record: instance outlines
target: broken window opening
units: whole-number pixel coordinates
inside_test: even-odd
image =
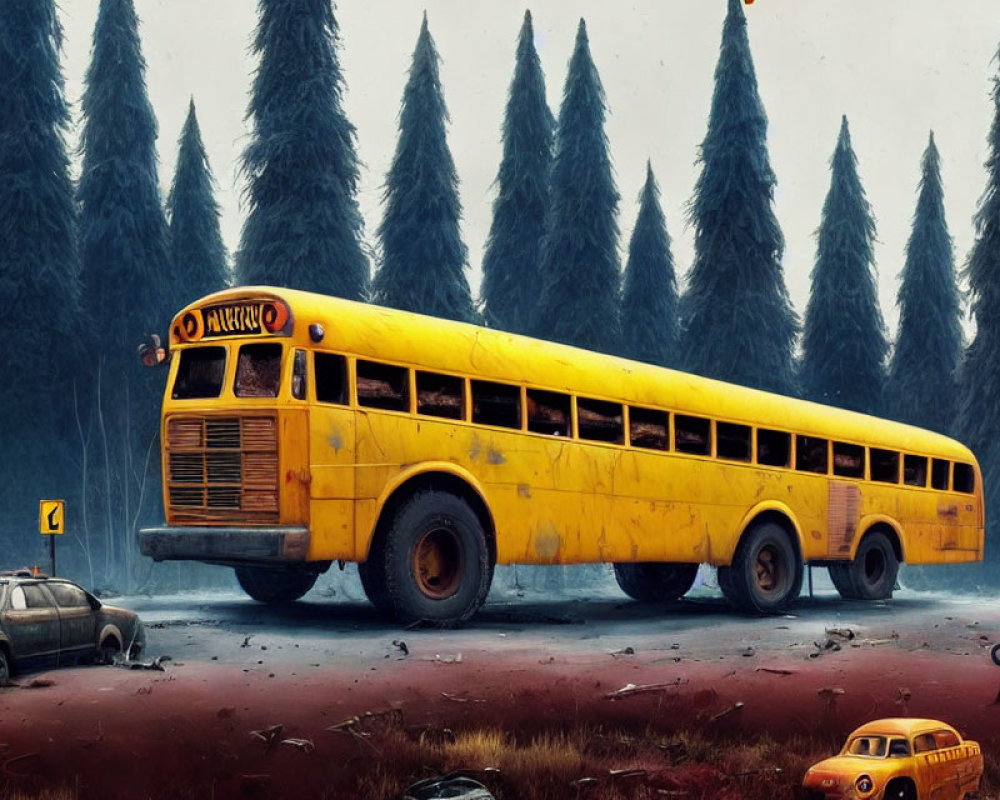
[[[519,386],[484,381],[472,380],[471,385],[473,423],[517,429],[521,429],[521,395]]]
[[[972,465],[957,462],[954,464],[953,485],[954,491],[966,493],[974,493],[975,489],[975,473]]]
[[[618,443],[622,443],[624,439],[623,410],[621,404],[586,398],[577,398],[578,432],[581,439]]]
[[[395,411],[409,411],[408,382],[408,371],[405,367],[361,360],[357,360],[356,365],[358,403],[363,406]]]
[[[899,483],[899,452],[871,448],[871,480],[880,482]]]
[[[534,389],[527,389],[528,431],[555,436],[570,436],[571,403],[569,395],[553,392]]]
[[[796,435],[796,470],[822,474],[828,473],[828,440],[812,436]]]
[[[347,370],[345,357],[340,355],[318,352],[314,354],[314,366],[316,389],[316,398],[318,402],[342,405],[347,405]]]
[[[710,419],[681,415],[675,415],[674,447],[676,451],[685,453],[701,455],[711,455],[711,423]]]
[[[950,461],[939,459],[933,459],[931,470],[931,487],[936,490],[947,491],[949,487],[950,467]]]
[[[785,467],[790,467],[791,443],[791,433],[766,429],[757,429],[757,463],[764,466]]]
[[[860,479],[865,478],[865,450],[863,446],[840,442],[833,442],[833,472],[836,476]]]
[[[717,446],[717,456],[722,459],[741,461],[751,461],[751,427],[745,425],[722,422],[716,422]]]
[[[904,455],[903,478],[904,484],[914,486],[925,487],[927,483],[927,476],[928,458],[908,454]]]
[[[226,351],[224,347],[213,346],[190,348],[181,351],[180,360],[172,393],[172,399],[194,399],[215,398],[221,394],[225,373]]]
[[[282,348],[280,344],[248,344],[241,347],[239,352],[234,390],[236,397],[277,397],[280,385],[280,376]]]
[[[669,450],[669,413],[651,409],[629,406],[629,428],[630,444],[635,447],[660,450]]]
[[[454,419],[464,419],[464,379],[459,377],[418,371],[416,375],[417,397],[417,414]]]

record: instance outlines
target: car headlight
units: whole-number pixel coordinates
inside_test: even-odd
[[[859,796],[863,797],[867,797],[874,793],[875,789],[875,783],[871,776],[864,774],[858,776],[855,782],[855,789]]]

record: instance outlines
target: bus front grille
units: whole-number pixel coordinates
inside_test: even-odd
[[[277,417],[270,415],[238,417],[172,417],[167,421],[166,450],[169,513],[174,521],[269,523],[279,522]]]

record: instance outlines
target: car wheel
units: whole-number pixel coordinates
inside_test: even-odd
[[[11,676],[11,671],[9,659],[6,650],[2,647],[0,647],[0,686],[4,686],[9,683]]]
[[[754,525],[745,532],[736,550],[728,574],[720,572],[720,585],[729,600],[741,610],[761,614],[781,613],[798,596],[802,581],[802,565],[786,531],[777,523],[765,522]]]
[[[681,597],[689,591],[693,585],[697,575],[698,564],[663,562],[621,562],[614,564],[614,572],[617,583],[624,593],[635,600],[648,603],[661,603],[673,601]]]
[[[314,585],[318,577],[318,573],[300,568],[283,566],[271,567],[239,566],[235,568],[236,577],[241,587],[251,598],[260,602],[272,604],[284,604],[296,601],[308,592]]]
[[[492,578],[493,566],[483,527],[477,515],[463,499],[449,492],[424,491],[414,495],[401,506],[391,522],[382,545],[376,549],[376,559],[370,569],[381,571],[385,594],[396,616],[403,622],[428,621],[440,627],[453,627],[466,621],[480,608],[488,592]]]
[[[113,639],[107,639],[100,645],[98,656],[99,663],[103,665],[114,665],[121,653],[121,649],[117,642]]]

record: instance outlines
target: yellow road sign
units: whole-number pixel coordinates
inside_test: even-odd
[[[46,535],[63,534],[65,529],[65,503],[61,500],[40,500],[40,506],[39,517],[40,533]]]

